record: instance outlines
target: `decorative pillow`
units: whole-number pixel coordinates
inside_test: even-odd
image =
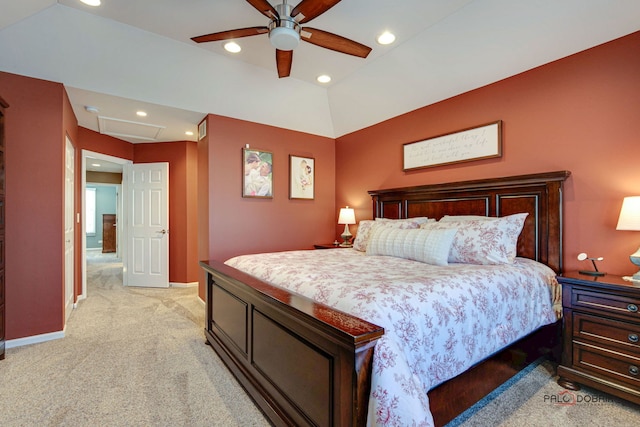
[[[442,222],[422,224],[420,228],[429,229],[439,229],[458,228],[449,254],[448,263],[461,263],[487,265],[504,264],[513,263],[517,254],[517,241],[528,213],[522,213],[498,218],[486,219],[470,219],[455,221],[453,219]]]
[[[443,266],[448,265],[447,261],[451,246],[456,232],[456,228],[442,229],[400,229],[385,227],[375,227],[372,233],[367,246],[366,255],[384,255],[408,259],[430,264]]]
[[[386,227],[398,229],[416,229],[420,227],[420,223],[413,221],[384,221],[362,220],[359,223],[356,235],[353,244],[353,249],[360,251],[366,251],[368,240],[374,227]]]

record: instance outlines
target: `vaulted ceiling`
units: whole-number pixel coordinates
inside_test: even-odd
[[[290,78],[277,78],[274,50],[266,34],[238,39],[243,51],[234,55],[223,50],[221,42],[195,44],[190,37],[231,29],[267,25],[268,19],[244,0],[103,0],[100,7],[89,7],[76,0],[1,0],[0,5],[0,70],[64,83],[80,125],[133,142],[197,139],[197,124],[207,112],[329,137],[337,137],[640,30],[640,0],[343,0],[311,22],[311,26],[355,40],[373,49],[365,60],[302,42],[294,51]],[[387,29],[395,33],[398,41],[388,47],[377,44],[374,38]],[[328,85],[316,82],[317,75],[330,74],[333,80]],[[144,119],[135,115],[136,110],[146,110]],[[97,107],[98,112],[87,112],[85,106]],[[196,134],[185,136],[186,129]],[[275,7],[281,0],[270,1]]]

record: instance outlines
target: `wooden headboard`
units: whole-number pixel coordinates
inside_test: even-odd
[[[371,191],[374,217],[398,219],[422,216],[439,219],[445,215],[477,215],[498,217],[518,213],[529,213],[518,241],[518,256],[534,259],[547,265],[558,273],[562,272],[562,184],[570,175],[569,170],[545,173],[450,183]]]

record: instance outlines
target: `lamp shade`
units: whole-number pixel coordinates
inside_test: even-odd
[[[640,231],[640,196],[624,197],[618,222],[616,228],[618,230],[631,230]]]
[[[355,214],[353,209],[348,207],[342,208],[340,210],[338,224],[356,224],[355,218]]]

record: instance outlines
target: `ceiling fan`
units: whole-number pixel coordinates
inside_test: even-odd
[[[276,48],[276,61],[279,78],[290,76],[293,57],[293,50],[298,46],[300,39],[318,46],[339,52],[359,57],[366,58],[372,49],[359,43],[335,34],[317,29],[301,26],[322,14],[341,1],[339,0],[303,0],[294,8],[285,1],[274,7],[266,0],[245,0],[261,13],[270,19],[268,26],[259,26],[225,31],[194,37],[193,41],[199,43],[226,40],[269,33],[270,43]]]

